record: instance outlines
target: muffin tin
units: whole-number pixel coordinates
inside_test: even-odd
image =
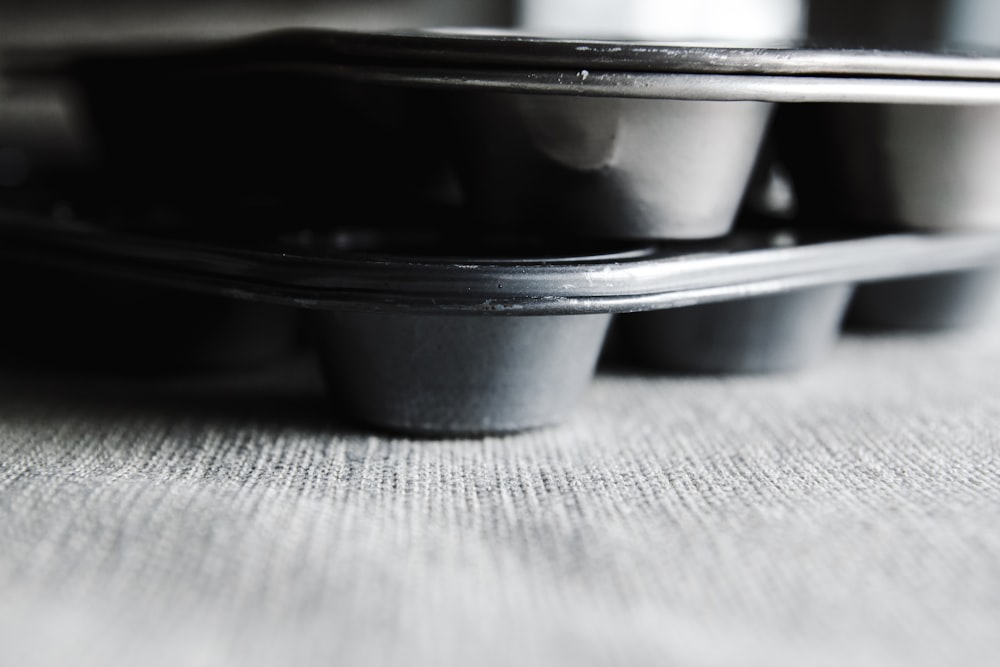
[[[342,232],[324,240],[306,239],[269,249],[242,250],[229,246],[171,241],[7,215],[0,227],[3,254],[48,265],[315,311],[317,339],[331,387],[355,416],[379,426],[423,434],[458,434],[514,431],[561,421],[590,380],[612,313],[643,313],[623,322],[633,335],[633,347],[647,366],[718,372],[766,371],[793,368],[814,359],[832,342],[853,285],[873,283],[891,291],[903,278],[922,301],[922,290],[950,276],[986,272],[1000,262],[1000,235],[990,233],[938,235],[888,234],[879,236],[794,238],[786,232],[746,232],[716,241],[623,247],[610,254],[558,253],[560,242],[528,243],[520,236],[507,241],[504,257],[487,257],[459,249],[442,252],[429,249],[455,247],[454,235],[440,240],[407,232]],[[869,296],[859,303],[899,323],[909,318],[906,302]],[[937,323],[946,323],[954,299],[938,299]]]
[[[295,228],[308,218],[314,226],[346,219],[395,220],[414,202],[466,206],[480,227],[606,237],[668,240],[718,237],[731,230],[775,102],[893,102],[887,113],[928,119],[900,137],[880,135],[879,106],[846,105],[862,116],[832,142],[835,153],[826,155],[810,146],[842,125],[836,118],[789,124],[806,166],[845,164],[845,178],[870,161],[876,177],[811,207],[820,214],[835,209],[844,218],[946,228],[988,225],[996,208],[988,182],[990,118],[1000,103],[1000,58],[861,50],[684,46],[614,41],[555,40],[512,34],[409,33],[385,34],[290,30],[229,42],[148,47],[138,52],[7,54],[3,61],[8,77],[70,79],[79,85],[117,197],[166,202],[203,228],[228,223],[234,202],[245,204],[237,230],[266,227]],[[956,114],[977,122],[955,130],[975,134],[949,147],[946,164],[935,164],[933,150],[919,148],[935,118]],[[875,194],[898,198],[886,206],[867,206],[866,183],[876,183]],[[870,146],[852,162],[851,146]],[[928,190],[943,194],[927,203]]]
[[[974,145],[957,144],[948,155],[956,187],[919,159],[878,164],[877,197],[895,196],[898,207],[852,215],[866,197],[850,191],[844,208],[824,204],[841,196],[816,165],[851,151],[824,110],[905,109],[907,114],[993,114],[1000,101],[1000,59],[924,53],[690,46],[604,41],[552,40],[509,34],[360,34],[294,30],[229,43],[165,46],[148,53],[13,55],[6,60],[6,75],[80,83],[113,184],[143,205],[165,198],[179,213],[153,233],[126,215],[80,223],[9,211],[0,215],[0,254],[49,266],[310,311],[314,339],[334,397],[353,415],[374,425],[419,434],[483,434],[537,427],[563,420],[593,374],[608,327],[615,318],[637,366],[683,372],[766,372],[798,368],[818,358],[835,340],[842,326],[944,328],[986,315],[997,294],[1000,236],[993,223],[994,202],[969,193],[987,180]],[[799,113],[778,113],[778,148],[764,154],[787,161],[800,201],[800,216],[756,226],[733,222],[754,168],[775,173],[759,151],[775,102],[821,102]],[[938,211],[913,198],[931,192],[955,215],[917,219],[896,210]],[[861,120],[847,132],[856,140],[881,128]],[[811,150],[815,136],[827,137],[826,150]],[[989,122],[960,127],[987,134]]]
[[[1000,105],[970,106],[953,99],[944,105],[920,106],[905,104],[843,105],[817,110],[811,108],[792,139],[804,154],[798,172],[804,181],[809,173],[809,164],[826,163],[826,173],[812,175],[819,183],[802,183],[802,187],[818,200],[806,203],[816,217],[879,224],[892,223],[928,230],[990,228],[1000,227],[1000,198],[992,176],[1000,166]],[[867,42],[898,49],[922,49],[996,53],[1000,43],[1000,12],[996,3],[989,0],[883,0],[874,3],[855,0],[814,0],[812,4],[812,31],[817,37],[838,43]],[[817,146],[815,126],[827,127],[830,141],[826,146]]]

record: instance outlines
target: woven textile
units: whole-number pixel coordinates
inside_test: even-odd
[[[0,665],[606,665],[995,665],[1000,658],[1000,338],[996,329],[956,335],[846,338],[824,364],[803,373],[773,377],[673,378],[605,370],[566,426],[511,437],[444,441],[381,436],[330,414],[311,366],[305,363],[255,376],[169,382],[85,380],[19,374],[0,379]]]

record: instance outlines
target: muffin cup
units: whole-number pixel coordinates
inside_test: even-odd
[[[924,230],[1000,229],[1000,189],[996,188],[994,175],[1000,167],[1000,106],[925,105],[894,105],[844,105],[831,108],[820,124],[810,123],[801,128],[797,140],[809,142],[808,136],[830,132],[830,155],[814,154],[812,158],[827,165],[827,175],[817,177],[826,181],[834,171],[833,183],[840,183],[815,209],[829,209],[828,203],[847,219],[864,223],[895,224]],[[994,54],[1000,45],[1000,7],[990,0],[885,0],[875,3],[852,0],[813,0],[810,33],[817,42],[868,48]]]
[[[859,286],[853,299],[847,317],[848,325],[859,328],[891,330],[946,330],[976,325],[1000,314],[1000,270],[993,267],[872,283]]]
[[[462,101],[463,158],[459,160],[470,203],[480,218],[497,227],[543,226],[561,233],[637,239],[692,239],[722,236],[730,230],[738,211],[772,111],[772,104],[760,102],[728,102],[599,98],[484,93]]]
[[[829,350],[837,338],[841,321],[852,291],[851,285],[830,285],[820,287],[653,312],[622,316],[623,332],[637,361],[646,366],[667,370],[704,373],[761,373],[793,370],[814,362]]]
[[[561,422],[590,383],[611,315],[550,316],[494,316],[335,312],[318,315],[321,355],[330,389],[351,414],[370,424],[403,432],[431,435],[451,435],[514,432]]]

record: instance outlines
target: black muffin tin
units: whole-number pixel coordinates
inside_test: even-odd
[[[853,311],[857,320],[900,326],[940,327],[955,323],[955,309],[983,310],[973,302],[986,294],[996,297],[995,281],[978,280],[1000,261],[1000,233],[972,233],[943,235],[807,236],[799,239],[787,232],[744,232],[712,242],[626,245],[601,254],[558,240],[472,238],[466,248],[453,236],[365,230],[295,238],[267,248],[240,249],[233,246],[161,239],[34,218],[7,216],[0,225],[4,241],[0,253],[45,266],[102,274],[106,279],[134,281],[310,311],[314,337],[332,391],[355,416],[378,426],[425,434],[460,434],[516,431],[562,420],[591,379],[612,315],[621,314],[623,333],[638,364],[651,368],[711,372],[762,372],[796,368],[818,358],[835,338],[851,292],[860,293]],[[902,290],[924,306],[917,318],[908,302],[893,295]],[[946,282],[947,298],[923,299],[940,291]],[[502,249],[503,256],[484,256],[480,251]],[[210,332],[211,322],[192,322]]]
[[[968,324],[987,315],[999,297],[1000,219],[991,209],[932,223],[895,213],[913,208],[913,197],[936,191],[952,202],[976,167],[974,147],[949,153],[959,185],[918,161],[914,187],[875,189],[893,205],[866,209],[867,194],[827,187],[816,161],[847,164],[837,128],[847,127],[852,139],[881,135],[879,124],[840,122],[859,108],[913,114],[991,113],[1000,102],[1000,59],[927,53],[703,47],[542,39],[514,35],[380,34],[291,31],[227,43],[164,45],[138,52],[11,54],[5,61],[10,80],[70,82],[79,90],[70,112],[89,121],[102,156],[87,173],[90,197],[49,184],[38,197],[0,198],[0,255],[41,268],[99,276],[104,283],[203,293],[199,298],[239,300],[281,331],[278,349],[296,348],[289,326],[307,325],[333,396],[357,418],[381,427],[422,434],[477,434],[516,431],[562,421],[588,385],[613,320],[635,367],[672,372],[743,373],[793,370],[821,358],[843,326],[936,329]],[[799,204],[736,220],[752,171],[777,174],[771,159],[786,161]],[[839,103],[777,116],[779,143],[761,153],[775,102]],[[256,327],[180,312],[170,320],[208,334]],[[901,183],[890,161],[874,163],[876,183]],[[37,205],[63,201],[54,216]],[[810,156],[817,135],[826,142]]]
[[[607,41],[557,40],[510,34],[405,33],[385,34],[292,30],[227,41],[3,54],[0,67],[10,80],[71,82],[76,92],[71,111],[91,128],[110,193],[130,214],[150,200],[162,204],[199,229],[294,229],[299,225],[399,219],[412,204],[465,206],[480,227],[605,237],[670,240],[718,237],[730,232],[776,102],[836,102],[836,113],[786,124],[799,154],[789,157],[804,193],[821,193],[803,204],[818,215],[835,210],[846,220],[878,224],[895,223],[929,229],[989,228],[996,211],[981,153],[994,139],[993,112],[1000,104],[1000,58],[911,52],[791,48],[732,48]],[[809,181],[810,167],[820,163],[845,183],[841,191],[826,187],[825,171]],[[812,144],[827,136],[835,137],[826,153]]]

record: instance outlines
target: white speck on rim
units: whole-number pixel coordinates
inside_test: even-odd
[[[586,81],[589,75],[589,71],[585,69],[582,69],[578,74],[582,81]]]

